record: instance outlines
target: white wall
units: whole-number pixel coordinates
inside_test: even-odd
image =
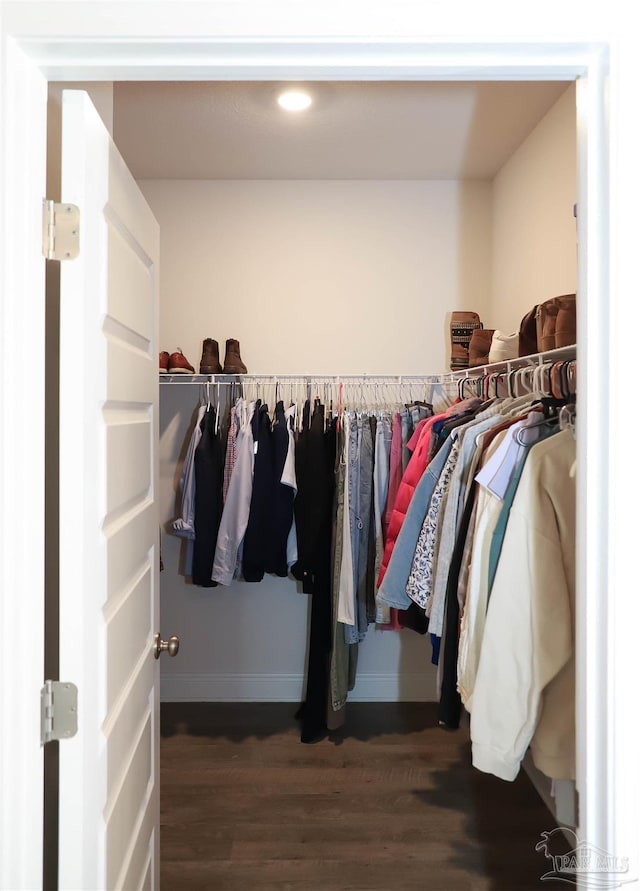
[[[442,370],[447,350],[446,311],[474,308],[484,315],[488,304],[490,268],[490,187],[488,183],[422,182],[237,182],[143,181],[141,185],[161,228],[161,347],[172,350],[179,345],[197,368],[203,337],[238,337],[250,373],[352,373],[365,372],[418,373]],[[185,584],[179,573],[180,541],[163,533],[162,551],[165,569],[161,576],[162,635],[178,634],[182,640],[179,657],[162,662],[163,699],[298,700],[302,696],[309,597],[298,592],[294,581],[269,579],[257,585],[236,583],[229,588],[201,589]],[[435,678],[427,639],[412,632],[375,632],[372,628],[360,652],[357,687],[351,699],[435,699]],[[175,387],[161,390],[160,506],[163,525],[173,518],[180,464],[198,396],[197,391]]]
[[[556,103],[495,177],[493,184],[493,260],[491,308],[488,327],[509,331],[518,330],[521,319],[534,305],[557,295],[576,292],[577,278],[576,243],[576,228],[573,209],[577,194],[575,85],[571,84]]]
[[[256,373],[424,373],[444,368],[449,337],[445,325],[446,314],[454,309],[476,309],[482,316],[488,307],[490,264],[490,184],[482,182],[463,184],[450,181],[141,181],[141,186],[160,223],[162,254],[160,338],[163,350],[180,346],[194,366],[199,362],[203,338],[212,337],[222,343],[229,337],[238,337],[248,371]]]

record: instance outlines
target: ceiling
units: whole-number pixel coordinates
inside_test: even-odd
[[[267,82],[120,82],[114,84],[114,138],[135,178],[220,179],[492,179],[568,86],[566,82],[400,82],[317,82],[301,85],[314,97],[310,110],[294,114],[281,111],[275,100],[286,85]]]

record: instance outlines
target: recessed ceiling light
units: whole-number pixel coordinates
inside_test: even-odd
[[[312,99],[308,94],[298,90],[290,90],[281,94],[278,98],[278,102],[281,107],[288,111],[301,111],[306,109],[312,104]]]

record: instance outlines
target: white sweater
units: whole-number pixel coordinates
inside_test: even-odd
[[[507,780],[514,780],[529,744],[536,766],[549,777],[564,779],[575,778],[575,667],[574,663],[575,593],[575,481],[571,472],[576,453],[575,440],[567,429],[535,445],[529,453],[511,510],[490,599],[472,703],[471,734],[474,767]]]

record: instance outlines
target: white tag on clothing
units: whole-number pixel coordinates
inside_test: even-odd
[[[524,420],[516,423],[510,428],[495,452],[475,477],[477,483],[487,489],[500,500],[504,500],[505,495],[512,475],[519,458],[524,449],[517,439],[517,433],[524,425]]]

